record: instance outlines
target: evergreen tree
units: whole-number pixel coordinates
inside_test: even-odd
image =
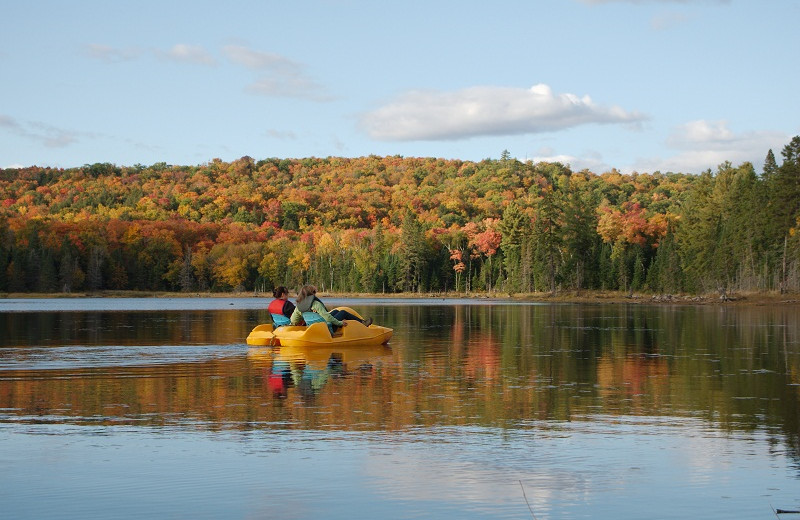
[[[8,272],[7,272],[10,260],[10,256],[7,250],[0,243],[0,292],[8,291]]]
[[[726,207],[723,212],[723,223],[726,230],[724,239],[730,246],[731,261],[737,288],[741,290],[755,290],[763,287],[763,280],[759,280],[758,258],[763,255],[764,237],[763,230],[766,223],[764,219],[763,203],[759,187],[760,182],[751,163],[746,163],[733,170],[733,177],[729,192],[725,200]]]
[[[720,217],[711,201],[714,184],[714,177],[709,169],[699,176],[685,202],[676,232],[676,240],[680,251],[681,263],[688,285],[688,289],[693,292],[706,291],[717,285],[716,274],[713,267],[715,250],[718,240],[720,221]]]
[[[519,205],[512,201],[505,209],[500,224],[500,231],[502,235],[501,245],[504,260],[503,264],[506,272],[506,290],[511,293],[520,291],[524,284],[522,272],[522,248],[524,239],[530,232],[530,219],[520,210]]]
[[[673,231],[670,227],[658,247],[656,253],[655,257],[647,273],[647,285],[649,289],[657,293],[666,294],[674,294],[681,291],[682,283],[682,273],[680,267],[680,260],[677,250]]]
[[[87,268],[86,281],[89,290],[96,291],[103,288],[103,266],[106,255],[104,249],[100,246],[93,246],[90,251],[89,259]]]
[[[774,177],[777,172],[778,168],[774,154],[772,149],[769,149],[764,162],[763,169],[763,179],[769,179]]]
[[[790,229],[796,226],[797,218],[800,214],[800,136],[795,136],[789,144],[784,147],[782,154],[784,159],[782,164],[778,169],[774,178],[774,184],[773,197],[775,205],[775,216],[782,236],[787,234]]]
[[[15,250],[12,255],[11,260],[8,265],[6,272],[8,283],[8,290],[11,292],[26,292],[28,289],[25,282],[26,280],[26,273],[24,267],[24,263],[21,252],[17,250]]]
[[[34,240],[34,246],[27,249],[26,254],[20,254],[20,264],[25,274],[25,278],[23,284],[25,288],[24,291],[34,291],[39,286],[42,260],[41,259],[41,249],[37,246],[38,240]]]
[[[539,192],[540,197],[535,206],[535,214],[532,235],[534,242],[534,250],[535,270],[546,283],[541,285],[542,289],[547,290],[552,294],[556,292],[558,275],[562,260],[561,255],[562,237],[559,232],[562,221],[562,212],[561,195],[557,190],[552,177],[546,176]]]
[[[779,260],[776,270],[779,274],[779,280],[778,285],[781,292],[786,292],[790,286],[796,286],[798,282],[789,283],[789,274],[797,269],[798,265],[797,255],[794,254],[797,240],[797,230],[800,225],[800,136],[795,136],[787,146],[782,150],[783,162],[775,174],[770,200],[770,205],[773,209],[774,227],[772,231],[772,240],[774,255]]]
[[[631,284],[631,291],[638,291],[644,286],[645,276],[645,262],[643,250],[640,246],[635,246],[635,253],[633,269],[633,274]]]
[[[572,287],[579,291],[586,286],[587,271],[591,272],[597,268],[592,264],[596,248],[599,242],[597,231],[597,196],[591,192],[587,183],[578,184],[572,180],[576,178],[574,174],[570,179],[566,192],[564,207],[564,224],[562,230],[566,255],[564,270],[564,275],[570,279]]]
[[[599,271],[600,284],[600,288],[604,290],[610,290],[618,288],[618,276],[616,267],[614,262],[612,259],[612,244],[608,243],[603,243],[599,250],[599,257],[597,263]]]
[[[405,215],[401,228],[400,245],[402,254],[399,259],[401,275],[402,291],[410,292],[421,291],[426,257],[425,239],[423,229],[415,214],[409,210]]]
[[[40,258],[41,258],[41,267],[39,271],[39,276],[38,283],[36,287],[36,292],[47,293],[57,292],[58,288],[58,284],[56,268],[52,253],[49,249],[47,249],[42,251]]]

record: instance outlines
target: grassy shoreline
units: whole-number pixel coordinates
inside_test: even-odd
[[[657,295],[642,293],[629,294],[625,292],[613,291],[567,291],[556,294],[546,293],[509,294],[500,292],[482,293],[458,293],[454,292],[440,293],[340,293],[320,292],[321,296],[332,298],[394,298],[441,299],[510,300],[523,302],[566,303],[672,304],[737,305],[783,305],[800,304],[800,294],[758,293],[732,293],[725,299],[716,294],[696,295]],[[271,293],[241,292],[212,293],[207,292],[98,291],[94,292],[52,293],[0,293],[0,300],[16,298],[25,299],[62,298],[271,298]]]

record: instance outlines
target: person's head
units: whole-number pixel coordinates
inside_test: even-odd
[[[298,300],[302,300],[309,296],[315,295],[317,291],[316,287],[312,285],[304,285],[298,294]]]
[[[273,293],[273,297],[277,299],[288,298],[289,293],[287,288],[284,286],[278,286],[274,288]]]

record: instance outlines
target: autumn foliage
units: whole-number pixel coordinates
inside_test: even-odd
[[[0,170],[0,292],[46,292],[114,289],[192,291],[269,290],[278,283],[292,288],[311,281],[326,291],[394,292],[399,291],[483,291],[524,292],[593,289],[647,290],[665,292],[729,289],[786,290],[798,286],[798,206],[785,190],[797,189],[796,137],[782,166],[768,162],[761,176],[747,163],[735,168],[728,163],[699,175],[671,173],[634,174],[578,172],[558,163],[524,163],[507,158],[477,162],[428,158],[380,157],[237,160],[229,163],[218,160],[195,166],[94,164],[72,169],[30,168]],[[777,222],[766,217],[772,212],[781,217]]]

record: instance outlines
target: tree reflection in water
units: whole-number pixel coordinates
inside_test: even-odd
[[[216,427],[246,429],[276,426],[309,429],[393,430],[419,426],[486,426],[517,429],[533,421],[567,421],[602,416],[702,417],[718,428],[742,431],[761,429],[787,445],[798,459],[800,361],[797,307],[714,307],[622,305],[538,305],[486,302],[478,304],[375,305],[369,309],[378,322],[396,329],[390,347],[341,349],[249,348],[240,342],[262,316],[258,311],[58,312],[0,314],[0,405],[11,419],[45,417],[66,422],[99,421],[159,425],[178,419]]]

